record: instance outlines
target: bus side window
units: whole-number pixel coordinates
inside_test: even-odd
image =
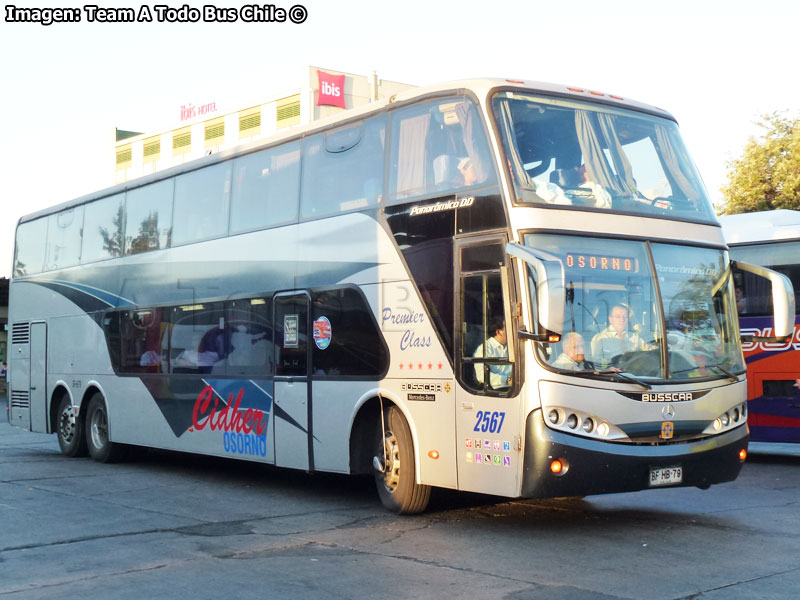
[[[494,169],[479,112],[471,100],[463,98],[422,103],[398,110],[391,114],[392,146],[390,153],[390,171],[389,194],[390,203],[402,202],[409,198],[433,194],[442,195],[469,187],[486,185],[495,181]]]
[[[172,229],[172,223],[174,180],[169,179],[129,191],[126,197],[125,246],[124,251],[126,255],[167,248],[170,244]]]
[[[304,140],[301,197],[301,218],[308,219],[377,206],[382,197],[383,189],[384,153],[386,130],[386,116],[382,115],[332,131],[315,135]]]
[[[270,298],[256,298],[230,301],[227,305],[226,318],[226,329],[228,337],[227,375],[251,375],[264,377],[274,375],[273,348],[272,340],[273,336],[271,317],[272,306]]]
[[[176,180],[174,201],[173,246],[222,236],[227,233],[229,201],[231,185],[231,161],[202,168],[179,176]]]
[[[20,276],[30,275],[42,272],[45,260],[45,242],[47,234],[47,217],[43,217],[19,225],[16,237],[16,251],[14,267],[14,276]]]
[[[312,374],[316,377],[353,377],[377,379],[388,370],[388,354],[376,321],[366,299],[361,292],[353,288],[346,287],[336,289],[316,291],[312,295],[312,338],[314,342],[312,349]]]
[[[85,216],[81,257],[82,264],[104,259],[122,256],[123,248],[124,206],[125,194],[121,193],[89,203],[85,208]]]
[[[171,373],[196,374],[200,373],[221,375],[225,374],[226,359],[230,349],[230,340],[224,319],[224,306],[222,302],[180,306],[172,309],[170,347]]]
[[[48,217],[45,270],[54,270],[79,264],[81,245],[81,233],[83,225],[84,206],[79,206],[53,214]]]
[[[163,320],[164,309],[159,308],[133,310],[116,313],[116,319],[118,323],[121,351],[118,358],[117,370],[121,373],[161,373],[166,371],[163,348],[166,341],[167,323]],[[111,340],[111,329],[107,328],[107,337]],[[112,361],[114,356],[112,352]]]
[[[300,142],[294,142],[289,144],[259,152],[236,159],[233,168],[233,189],[231,203],[231,234],[288,223],[296,221],[298,212],[300,164]]]

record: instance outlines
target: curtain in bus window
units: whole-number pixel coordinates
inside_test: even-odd
[[[607,161],[602,142],[592,123],[591,115],[587,111],[575,110],[575,125],[579,143],[588,175],[590,179],[604,188],[614,190],[616,194],[620,195],[625,193],[612,167]]]
[[[45,270],[54,270],[76,265],[80,259],[84,207],[80,206],[53,214],[48,217]]]
[[[282,224],[295,221],[297,217],[299,198],[300,154],[300,142],[293,143],[253,154],[236,159],[233,166],[233,189],[231,201],[231,233],[235,233]]]
[[[632,173],[632,169],[620,142],[615,125],[615,117],[609,114],[598,112],[596,116],[601,130],[603,134],[608,142],[608,150],[619,178],[621,178],[624,188],[626,194],[635,193],[636,185]]]
[[[406,198],[424,192],[426,163],[425,141],[429,127],[430,115],[424,114],[400,120],[397,159],[397,169],[395,193],[398,198]]]
[[[175,186],[173,237],[173,244],[177,245],[221,236],[227,233],[231,176],[231,162],[225,162],[200,169],[178,176]]]
[[[415,105],[395,111],[392,115],[393,142],[390,159],[390,200],[397,203],[413,197],[436,194],[447,195],[469,187],[480,186],[493,182],[494,176],[490,149],[486,140],[479,112],[470,100],[459,98]]]
[[[169,179],[132,190],[127,193],[125,235],[125,251],[126,255],[167,248],[171,243],[174,179]]]
[[[681,162],[670,140],[669,132],[662,125],[656,124],[655,129],[659,152],[669,172],[672,179],[687,198],[696,205],[699,199],[699,195],[697,191],[686,176],[681,166]]]
[[[464,101],[457,104],[455,110],[462,127],[464,144],[469,162],[464,164],[460,168],[465,178],[464,185],[475,185],[483,183],[488,179],[491,168],[490,159],[488,155],[488,149],[483,138],[483,132],[479,116],[472,103]]]
[[[86,263],[121,256],[123,250],[124,204],[125,194],[121,193],[89,203],[85,207],[85,219],[83,231],[83,245],[81,255],[81,263]]]

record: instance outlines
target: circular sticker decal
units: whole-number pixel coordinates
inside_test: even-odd
[[[319,349],[324,350],[329,346],[332,336],[332,330],[330,322],[327,317],[323,316],[313,322],[313,337],[316,345]]]

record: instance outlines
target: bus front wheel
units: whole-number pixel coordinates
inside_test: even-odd
[[[395,407],[391,407],[386,411],[384,428],[379,425],[377,434],[378,440],[375,457],[373,461],[377,490],[382,503],[387,509],[399,514],[414,514],[424,511],[428,504],[431,490],[430,486],[416,483],[416,479],[413,443],[410,429],[401,412]]]
[[[73,409],[71,401],[68,395],[64,394],[59,404],[58,412],[57,435],[59,444],[62,454],[68,457],[82,457],[87,455],[87,448],[83,430],[84,426],[84,422],[82,416]]]
[[[109,438],[108,415],[105,401],[101,393],[95,393],[90,400],[86,416],[86,441],[90,455],[94,460],[104,463],[116,462],[123,458],[126,448],[118,443],[111,442]]]

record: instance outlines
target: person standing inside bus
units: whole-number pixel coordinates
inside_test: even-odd
[[[505,323],[502,317],[495,317],[489,320],[489,331],[494,334],[487,339],[485,344],[480,344],[472,356],[476,358],[508,358],[507,337]],[[510,363],[505,364],[489,364],[489,370],[490,374],[489,385],[492,389],[510,388],[512,381],[512,367]],[[484,363],[475,363],[476,378],[479,383],[484,383]]]
[[[649,349],[638,333],[628,332],[629,314],[628,308],[622,304],[614,305],[609,314],[609,326],[594,336],[591,342],[591,352],[592,360],[597,364],[601,364],[604,368],[611,364],[614,358],[627,352]]]

